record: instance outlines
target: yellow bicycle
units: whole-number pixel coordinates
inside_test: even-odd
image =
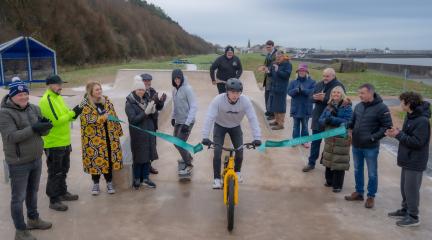
[[[234,211],[235,207],[238,203],[238,176],[234,170],[235,162],[235,152],[244,148],[251,149],[255,149],[256,146],[252,143],[248,143],[244,144],[237,148],[227,148],[218,144],[212,142],[207,147],[213,149],[217,146],[219,146],[225,151],[229,152],[229,156],[226,156],[224,160],[224,168],[222,172],[223,186],[224,203],[227,207],[227,215],[228,223],[227,227],[229,231],[232,231],[234,224]]]

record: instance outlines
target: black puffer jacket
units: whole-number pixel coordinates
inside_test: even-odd
[[[396,137],[399,141],[399,146],[397,160],[398,166],[409,170],[418,171],[423,171],[426,169],[428,160],[429,153],[430,131],[430,125],[429,120],[431,116],[430,105],[428,102],[424,102],[421,106],[419,106],[410,114],[406,116],[402,130]]]
[[[392,123],[391,114],[387,106],[383,102],[382,98],[377,94],[375,92],[373,101],[368,103],[364,103],[362,102],[356,105],[351,123],[349,124],[349,128],[353,130],[352,134],[353,136],[352,143],[353,147],[360,148],[372,148],[379,147],[380,141],[385,135],[384,134],[387,129],[392,127]]]

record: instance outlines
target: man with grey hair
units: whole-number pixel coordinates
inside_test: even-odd
[[[323,72],[323,80],[319,82],[315,85],[313,97],[314,107],[312,114],[312,134],[317,134],[323,131],[323,130],[318,121],[322,113],[326,107],[328,102],[330,98],[330,94],[333,88],[337,86],[341,86],[345,92],[345,87],[340,81],[336,79],[336,71],[332,68],[326,68]],[[310,154],[307,165],[303,168],[303,172],[309,172],[315,168],[316,160],[318,159],[320,151],[321,139],[312,142]]]
[[[366,83],[359,87],[358,92],[361,102],[356,105],[351,122],[348,127],[350,129],[349,133],[352,137],[352,150],[354,163],[355,187],[355,192],[344,198],[348,201],[363,201],[364,187],[364,163],[366,162],[368,170],[368,175],[369,179],[367,188],[368,192],[365,208],[374,208],[374,200],[378,185],[377,162],[379,151],[380,141],[385,135],[386,130],[392,128],[392,123],[391,114],[388,108],[383,102],[382,98],[375,92],[375,88],[372,84]]]

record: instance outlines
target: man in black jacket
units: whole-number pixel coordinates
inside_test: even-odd
[[[355,108],[352,120],[348,127],[350,129],[349,133],[352,137],[352,148],[354,164],[355,185],[356,191],[344,198],[348,201],[363,201],[364,189],[364,164],[366,160],[368,171],[368,184],[367,188],[368,192],[365,208],[373,208],[375,195],[378,187],[377,161],[379,152],[380,141],[384,136],[385,131],[392,127],[392,123],[391,114],[388,108],[383,102],[380,96],[376,93],[373,85],[366,83],[359,87],[359,97],[361,101]]]
[[[150,118],[152,118],[154,122],[155,128],[155,130],[158,130],[158,123],[159,111],[161,111],[164,106],[167,97],[165,93],[163,93],[159,98],[159,95],[157,91],[152,87],[151,88],[152,79],[153,81],[152,75],[145,73],[140,75],[141,78],[146,88],[146,90],[143,98],[144,98],[146,102],[150,102],[153,100],[155,104],[156,112],[150,115]],[[150,173],[153,174],[157,174],[159,173],[157,169],[152,166],[150,166]]]
[[[430,124],[429,120],[431,116],[430,104],[422,99],[420,94],[412,92],[405,92],[400,95],[401,105],[402,110],[407,113],[402,130],[395,128],[390,129],[385,132],[387,136],[396,138],[399,142],[397,161],[398,166],[402,167],[401,176],[402,209],[389,213],[388,217],[403,218],[395,223],[400,227],[408,226],[416,226],[420,224],[419,217],[419,208],[420,188],[422,181],[423,172],[427,167],[429,153],[430,131]]]
[[[265,46],[267,53],[264,63],[264,69],[263,67],[264,77],[263,86],[265,90],[265,97],[266,111],[265,115],[266,115],[268,120],[274,120],[275,118],[274,113],[270,112],[269,109],[269,103],[268,105],[270,95],[271,81],[271,75],[270,71],[271,67],[276,60],[276,52],[279,50],[274,47],[274,43],[272,40],[268,40],[265,45]]]
[[[213,63],[210,68],[210,76],[212,80],[212,84],[217,86],[219,94],[226,92],[225,85],[227,80],[231,78],[235,78],[239,79],[242,73],[242,66],[240,60],[237,56],[234,56],[234,48],[231,46],[227,46],[225,49],[225,54],[217,58]],[[215,76],[215,72],[217,69],[216,78]]]
[[[323,131],[318,121],[322,113],[328,104],[330,98],[330,94],[333,88],[337,86],[341,86],[345,90],[344,86],[340,81],[336,79],[336,74],[334,68],[328,68],[323,71],[323,80],[315,85],[313,97],[314,107],[312,114],[312,134],[317,134]],[[319,157],[320,149],[321,139],[312,142],[308,164],[303,168],[303,172],[309,172],[315,168],[316,161]]]

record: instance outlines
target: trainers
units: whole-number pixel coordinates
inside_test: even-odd
[[[373,208],[374,206],[374,198],[372,197],[368,197],[365,203],[365,208]]]
[[[59,201],[52,203],[49,204],[49,208],[57,211],[66,211],[68,210],[68,206]]]
[[[93,185],[91,192],[91,194],[95,196],[100,194],[100,188],[99,183],[98,185],[97,183]]]
[[[75,201],[79,199],[79,196],[75,194],[72,194],[68,192],[65,192],[67,193],[59,197],[59,200],[62,201]]]
[[[242,172],[236,172],[236,174],[238,178],[238,183],[243,183],[243,179],[241,173]]]
[[[316,167],[311,165],[307,165],[301,170],[304,172],[308,172],[314,169]]]
[[[138,190],[141,184],[140,181],[140,179],[134,179],[132,186],[133,186],[135,190]]]
[[[192,165],[188,165],[190,166],[187,166],[183,169],[179,171],[179,174],[182,175],[186,175],[191,173],[192,171],[193,166]]]
[[[331,190],[335,193],[338,193],[342,191],[342,189],[338,188]]]
[[[37,239],[33,236],[32,235],[28,230],[16,230],[15,239],[16,240],[35,240]]]
[[[407,215],[408,215],[407,211],[404,209],[399,209],[393,212],[388,213],[388,216],[394,218],[403,218]]]
[[[114,194],[116,192],[113,186],[112,182],[107,182],[107,193],[110,194]]]
[[[364,199],[363,195],[357,192],[353,192],[351,195],[345,196],[345,200],[350,201],[364,201]]]
[[[222,188],[222,184],[221,179],[214,179],[214,182],[212,186],[213,189],[220,189]]]
[[[144,179],[142,183],[143,186],[146,186],[152,188],[156,188],[156,184],[152,181],[149,179]]]
[[[45,221],[40,218],[36,218],[38,219],[28,219],[27,224],[27,230],[38,229],[44,230],[46,229],[50,229],[52,227],[52,223],[50,222]]]
[[[396,222],[396,225],[402,227],[409,227],[418,226],[420,225],[420,221],[418,217],[414,217],[410,215],[406,215],[402,220]]]

